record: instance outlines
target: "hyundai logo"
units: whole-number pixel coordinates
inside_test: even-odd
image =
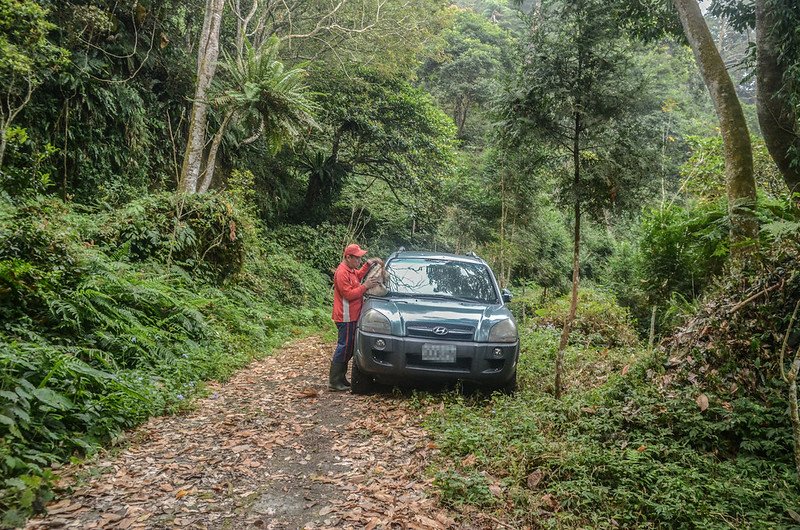
[[[448,333],[448,329],[442,326],[438,326],[432,329],[433,333],[439,335],[444,335]]]

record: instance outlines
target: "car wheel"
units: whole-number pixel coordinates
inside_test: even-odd
[[[357,363],[353,359],[351,371],[351,394],[369,394],[375,391],[376,387],[376,383],[374,382],[373,378],[358,368]]]
[[[496,389],[504,394],[511,395],[515,393],[517,389],[517,373],[515,369],[511,379]]]

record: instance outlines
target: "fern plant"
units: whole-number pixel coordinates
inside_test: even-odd
[[[256,356],[262,355],[300,326],[316,326],[327,321],[325,280],[320,274],[297,262],[279,247],[261,248],[259,238],[240,227],[254,227],[254,221],[241,218],[230,197],[218,193],[189,199],[180,213],[171,195],[155,195],[142,198],[97,224],[98,212],[78,212],[60,202],[40,199],[19,205],[0,204],[0,511],[8,515],[0,524],[6,526],[38,508],[49,497],[50,465],[91,451],[154,414],[180,409],[190,397],[202,391],[202,381],[224,378]],[[193,235],[173,243],[174,223],[184,223]],[[232,238],[231,221],[239,229]]]

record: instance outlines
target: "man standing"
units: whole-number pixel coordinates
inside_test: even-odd
[[[342,391],[347,389],[350,385],[345,376],[348,364],[353,354],[356,327],[360,314],[365,292],[379,283],[379,278],[369,278],[361,285],[361,280],[366,276],[371,266],[382,261],[378,258],[372,258],[362,265],[362,260],[367,251],[362,249],[356,244],[351,244],[346,247],[343,260],[336,269],[334,276],[334,301],[332,317],[338,329],[338,339],[331,363],[329,375],[329,389],[333,391]]]

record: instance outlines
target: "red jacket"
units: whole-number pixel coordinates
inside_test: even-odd
[[[361,282],[370,269],[370,265],[366,263],[359,269],[351,269],[342,261],[334,273],[334,300],[332,317],[335,322],[353,322],[359,319],[363,301],[363,297],[367,289]]]

